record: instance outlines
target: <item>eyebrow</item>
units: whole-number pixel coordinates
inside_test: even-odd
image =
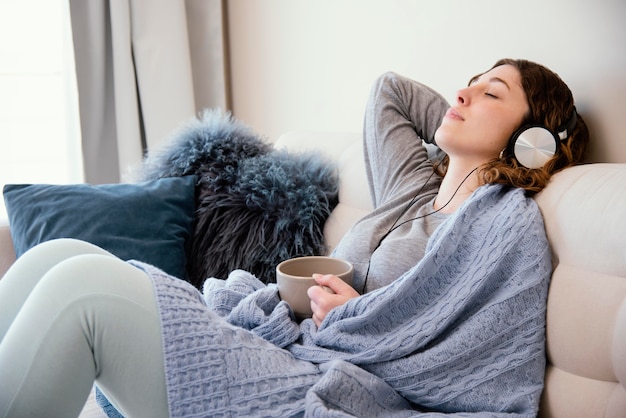
[[[487,81],[491,83],[496,82],[498,82],[504,84],[506,88],[510,91],[511,90],[509,84],[503,79],[499,77],[492,77]],[[473,77],[467,85],[471,85],[478,81],[482,75],[478,75],[474,77]]]
[[[499,82],[505,85],[506,87],[509,91],[511,90],[510,87],[506,81],[498,77],[493,77],[489,79],[489,82]]]

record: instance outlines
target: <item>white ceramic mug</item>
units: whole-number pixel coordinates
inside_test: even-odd
[[[337,276],[352,287],[353,269],[352,264],[342,259],[326,256],[306,256],[286,260],[280,263],[276,268],[276,281],[278,288],[280,298],[288,303],[293,310],[298,319],[310,318],[312,315],[310,300],[307,294],[307,289],[318,284],[312,277],[313,274],[332,274]]]

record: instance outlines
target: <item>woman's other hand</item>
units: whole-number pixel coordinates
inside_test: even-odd
[[[330,310],[345,303],[351,299],[359,296],[358,292],[338,277],[330,274],[326,275],[314,274],[313,277],[320,286],[313,286],[308,289],[307,293],[311,301],[311,307],[313,313],[312,318],[318,328]]]

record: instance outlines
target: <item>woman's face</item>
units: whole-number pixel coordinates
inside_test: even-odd
[[[468,159],[469,163],[477,166],[499,156],[500,152],[505,148],[511,136],[520,126],[529,110],[527,99],[521,83],[521,77],[517,69],[510,65],[503,65],[492,69],[473,80],[469,86],[458,91],[456,103],[449,109],[435,135],[436,144],[449,155],[451,159],[460,158]]]

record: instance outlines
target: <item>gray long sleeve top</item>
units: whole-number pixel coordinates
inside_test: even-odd
[[[434,211],[433,205],[441,180],[439,174],[433,174],[433,166],[423,141],[431,143],[449,104],[442,96],[427,86],[397,74],[389,72],[380,77],[373,86],[366,109],[364,129],[364,148],[367,173],[374,210],[355,224],[336,248],[334,255],[351,261],[355,266],[354,288],[362,293],[387,285],[415,265],[423,256],[427,241],[434,231],[448,215]]]

